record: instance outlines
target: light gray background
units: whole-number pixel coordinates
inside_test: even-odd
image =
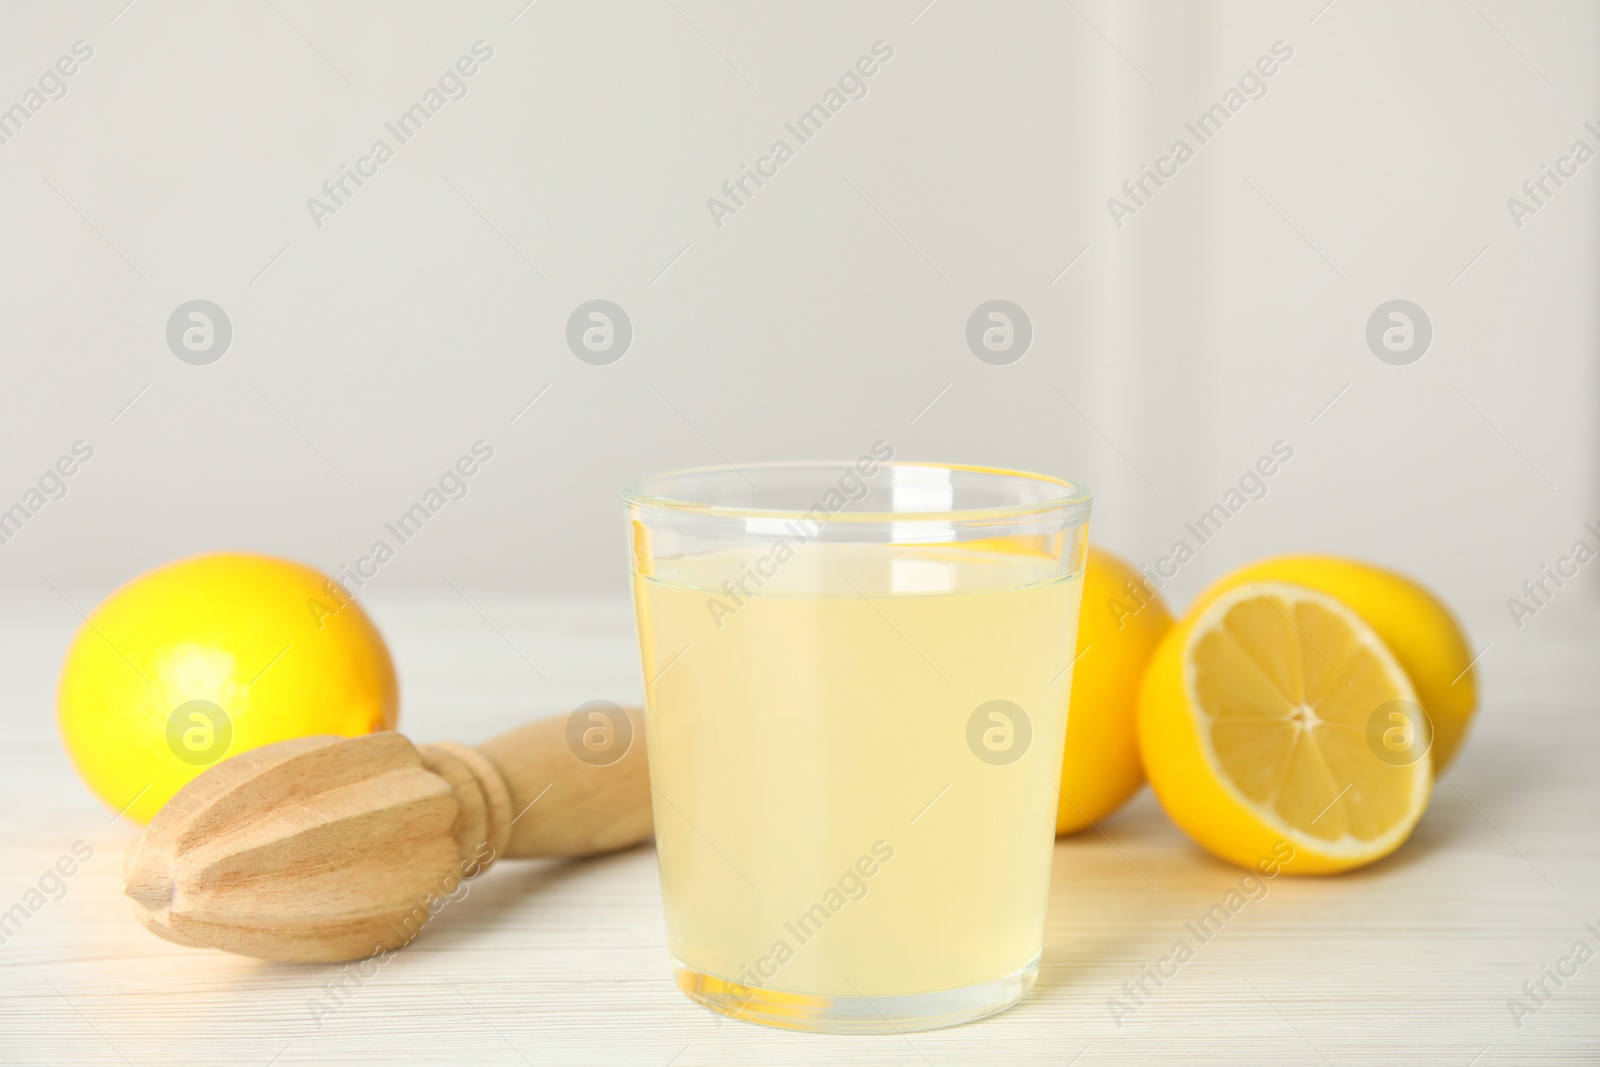
[[[52,599],[45,581],[90,602],[140,570],[185,554],[230,546],[283,554],[332,570],[352,562],[477,439],[496,457],[370,584],[369,594],[495,594],[626,597],[620,488],[653,470],[721,461],[856,456],[881,437],[903,458],[1017,466],[1080,478],[1097,493],[1093,538],[1140,563],[1152,562],[1277,439],[1295,456],[1170,587],[1175,604],[1230,566],[1270,552],[1313,549],[1369,557],[1415,573],[1486,624],[1476,644],[1515,634],[1503,601],[1580,536],[1596,507],[1596,160],[1518,229],[1505,202],[1600,119],[1600,8],[1577,0],[1287,3],[710,3],[705,0],[425,4],[117,0],[84,5],[9,5],[0,19],[0,108],[13,104],[80,38],[94,56],[0,151],[1,507],[12,503],[78,438],[95,457],[0,553],[0,587]],[[705,202],[776,139],[878,40],[895,54],[827,127],[719,229]],[[1145,208],[1115,226],[1106,201],[1169,145],[1279,39],[1294,55]],[[494,58],[336,214],[314,225],[305,201],[355,159],[479,39]],[[971,310],[996,297],[1017,302],[1032,318],[1032,349],[1010,367],[981,363],[964,342]],[[593,298],[615,300],[632,318],[632,347],[609,367],[581,363],[564,343],[568,315]],[[164,340],[172,309],[197,297],[225,308],[235,335],[223,359],[205,367],[179,362]],[[1386,366],[1364,342],[1372,309],[1401,297],[1427,310],[1435,338],[1420,363]]]

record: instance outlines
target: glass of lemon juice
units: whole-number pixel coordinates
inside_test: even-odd
[[[890,1032],[952,1025],[1005,1009],[1032,988],[1040,958],[1090,500],[1083,488],[1061,479],[1007,470],[897,462],[882,441],[856,462],[768,464],[691,470],[648,477],[624,493],[632,529],[633,587],[647,696],[646,723],[657,847],[668,940],[680,988],[695,1000],[724,1014],[776,1026],[832,1032]]]

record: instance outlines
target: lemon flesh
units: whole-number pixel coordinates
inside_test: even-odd
[[[1194,839],[1218,855],[1249,867],[1293,853],[1283,870],[1315,874],[1358,866],[1393,852],[1410,833],[1428,802],[1433,770],[1424,743],[1409,762],[1378,751],[1370,740],[1374,715],[1386,726],[1392,708],[1416,708],[1416,695],[1408,677],[1373,629],[1337,600],[1309,589],[1280,583],[1248,583],[1217,598],[1174,630],[1158,652],[1141,694],[1140,732],[1147,773],[1165,809]]]
[[[1199,610],[1222,592],[1254,582],[1272,581],[1307,587],[1332,596],[1351,609],[1377,633],[1409,677],[1431,722],[1431,760],[1436,776],[1449,765],[1467,735],[1478,701],[1473,652],[1460,624],[1445,605],[1425,587],[1403,575],[1369,563],[1331,556],[1297,555],[1258,560],[1224,576],[1197,597],[1193,608]]]

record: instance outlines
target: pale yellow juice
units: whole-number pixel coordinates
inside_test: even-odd
[[[647,727],[658,853],[670,950],[681,963],[715,978],[774,991],[868,997],[932,992],[997,980],[1029,966],[1041,944],[1080,587],[1080,577],[1062,578],[1057,560],[1014,544],[914,546],[815,542],[777,563],[754,548],[653,562],[655,574],[634,578],[648,696]]]

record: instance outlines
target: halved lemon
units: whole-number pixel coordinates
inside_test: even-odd
[[[1339,601],[1308,588],[1277,582],[1245,583],[1206,604],[1166,634],[1141,685],[1139,719],[1141,753],[1152,788],[1173,820],[1203,847],[1232,862],[1270,872],[1329,873],[1361,866],[1389,854],[1407,838],[1428,804],[1432,778],[1426,721],[1409,678],[1374,630]]]
[[[1478,700],[1473,653],[1463,629],[1445,604],[1424,586],[1402,574],[1369,563],[1332,556],[1302,555],[1274,557],[1251,563],[1223,577],[1196,598],[1193,605],[1196,610],[1227,589],[1251,582],[1273,581],[1308,587],[1335,597],[1371,625],[1407,673],[1430,720],[1432,735],[1431,757],[1436,775],[1443,772],[1460,748],[1471,723]]]

